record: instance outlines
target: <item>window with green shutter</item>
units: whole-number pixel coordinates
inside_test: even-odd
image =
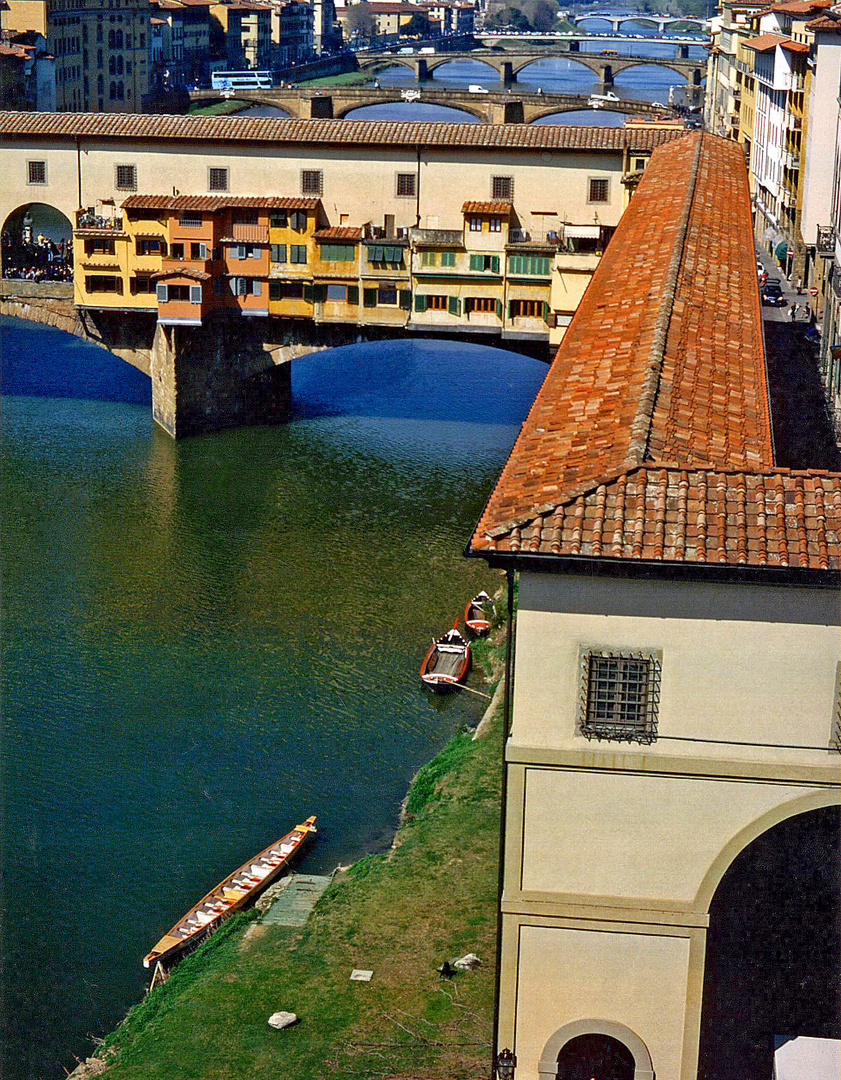
[[[454,267],[456,263],[456,257],[455,252],[441,252],[441,267]]]
[[[482,271],[484,268],[484,256],[480,254],[471,254],[469,260],[469,266],[471,271]]]
[[[359,287],[355,285],[349,285],[347,288],[347,303],[349,304],[358,305],[359,299]]]
[[[407,289],[405,290],[400,290],[399,297],[399,305],[402,310],[411,310],[411,291]]]
[[[288,220],[287,211],[283,210],[271,211],[269,217],[271,227],[280,228],[284,228],[288,227]]]
[[[384,260],[384,246],[368,246],[368,261],[371,263],[382,263]]]
[[[279,300],[282,298],[281,283],[272,280],[269,284],[269,296],[270,300]]]
[[[320,244],[320,252],[322,261],[335,262],[352,262],[355,258],[355,245],[351,244],[344,244],[338,243],[326,242]]]
[[[377,300],[378,292],[377,288],[363,288],[363,306],[367,308],[372,308],[377,306]]]
[[[289,262],[293,264],[303,265],[307,263],[307,250],[306,245],[293,245],[289,245]]]
[[[270,251],[270,258],[272,262],[281,263],[287,263],[287,244],[272,244]]]
[[[457,316],[461,314],[461,305],[460,301],[457,297],[451,296],[448,299],[448,312],[453,315]]]
[[[421,294],[416,294],[414,298],[415,312],[426,312],[426,296]]]
[[[426,267],[437,265],[438,253],[433,251],[425,250],[421,252],[421,266]]]
[[[495,255],[490,257],[490,268],[493,273],[498,274],[500,269],[500,261],[499,256]]]
[[[501,299],[496,299],[495,304],[496,314],[498,318],[502,319],[503,313],[503,307]]]
[[[312,286],[313,292],[313,299],[315,303],[324,303],[327,297],[327,287],[326,283],[317,283]]]

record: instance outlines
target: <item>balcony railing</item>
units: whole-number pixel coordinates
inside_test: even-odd
[[[231,229],[231,238],[240,242],[263,243],[268,243],[269,237],[269,233],[268,226],[254,224],[234,223]]]
[[[76,217],[76,229],[121,231],[123,227],[123,220],[121,215],[108,215],[97,213],[93,211],[78,211]]]

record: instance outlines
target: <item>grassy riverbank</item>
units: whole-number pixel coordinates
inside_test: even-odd
[[[358,71],[349,71],[341,74],[300,80],[298,85],[306,88],[324,86],[361,86],[369,84],[374,81],[371,74]]]
[[[225,115],[239,112],[248,107],[248,102],[232,99],[228,99],[207,105],[199,106],[191,106],[188,110],[188,115]]]
[[[458,1080],[487,1075],[492,1033],[499,812],[501,709],[497,709],[483,738],[461,732],[417,774],[407,797],[404,822],[389,853],[364,857],[326,891],[303,931],[261,924],[253,911],[236,917],[175,969],[169,981],[136,1007],[106,1043],[110,1056],[107,1080],[217,1080],[237,1076],[255,1080],[311,1080],[316,1076],[367,1078],[418,1075]],[[439,978],[436,967],[469,951],[481,956],[483,967],[450,980]],[[295,1011],[301,1022],[280,1033],[268,1027],[267,1017],[276,1010]],[[481,643],[475,654],[476,667],[500,668],[499,648]],[[371,983],[349,982],[353,967],[374,970]]]

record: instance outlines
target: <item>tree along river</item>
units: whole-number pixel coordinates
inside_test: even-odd
[[[503,583],[482,561],[466,561],[461,553],[547,367],[532,359],[476,346],[400,340],[327,352],[293,362],[294,413],[288,425],[242,429],[175,443],[152,424],[148,378],[108,354],[54,330],[7,319],[3,324],[2,551],[2,840],[3,988],[0,1074],[7,1080],[53,1080],[91,1049],[89,1037],[111,1030],[144,990],[141,957],[177,917],[219,879],[308,813],[318,814],[321,832],[304,866],[317,873],[388,845],[410,777],[462,724],[477,722],[485,703],[464,691],[438,698],[423,690],[417,672],[430,637],[448,628],[474,591]]]

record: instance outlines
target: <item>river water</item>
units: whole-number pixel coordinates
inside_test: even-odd
[[[546,369],[539,361],[476,346],[400,340],[327,352],[293,363],[294,414],[289,425],[243,429],[174,443],[151,423],[148,378],[104,352],[51,329],[7,319],[3,325],[2,546],[3,557],[2,658],[3,1001],[1,1074],[5,1080],[55,1080],[91,1047],[87,1037],[111,1030],[144,989],[140,958],[184,909],[222,876],[308,813],[318,813],[322,831],[305,867],[318,873],[388,844],[411,774],[461,726],[479,720],[483,699],[464,692],[440,699],[423,691],[417,670],[431,635],[448,628],[473,592],[502,583],[482,562],[463,560],[462,550]]]

